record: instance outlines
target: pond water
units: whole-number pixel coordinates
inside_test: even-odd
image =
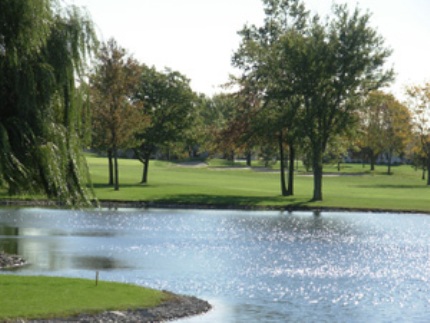
[[[430,316],[430,264],[429,260],[430,216],[417,214],[386,214],[326,212],[316,215],[311,212],[166,210],[154,209],[145,210],[131,209],[84,211],[33,209],[0,209],[0,250],[24,256],[32,264],[13,272],[24,275],[51,275],[94,279],[96,271],[100,271],[100,279],[132,283],[200,297],[214,304],[214,309],[208,314],[179,321],[184,322],[278,322],[282,321],[363,322],[427,321]]]

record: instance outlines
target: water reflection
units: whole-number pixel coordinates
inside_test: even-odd
[[[5,236],[15,236],[19,235],[19,229],[18,227],[0,226],[0,235]]]
[[[99,257],[89,256],[77,256],[72,259],[73,264],[74,268],[84,269],[89,270],[108,270],[122,268],[126,268],[125,265],[120,263],[114,259],[107,257],[97,256]]]
[[[410,215],[323,212],[317,216],[310,212],[267,212],[160,210],[110,210],[87,212],[24,209],[14,211],[0,210],[0,248],[12,250],[28,259],[33,265],[20,270],[20,274],[35,274],[73,276],[92,278],[95,270],[101,270],[101,279],[129,282],[186,294],[192,294],[208,299],[214,304],[215,310],[204,316],[185,320],[182,322],[201,322],[216,321],[229,322],[330,321],[395,321],[407,317],[418,321],[430,317],[430,270],[428,245],[430,241],[430,216]]]
[[[18,254],[18,244],[16,239],[14,238],[8,238],[11,237],[19,236],[19,228],[16,227],[0,226],[0,236],[2,236],[5,238],[0,239],[0,251],[2,251],[11,254]]]

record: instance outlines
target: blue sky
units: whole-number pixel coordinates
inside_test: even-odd
[[[159,69],[169,67],[182,73],[191,79],[191,86],[196,91],[211,95],[222,90],[218,86],[226,82],[230,73],[235,73],[230,63],[232,54],[239,44],[240,40],[236,33],[245,23],[261,25],[264,18],[262,2],[258,0],[62,0],[66,3],[86,7],[94,21],[101,40],[106,40],[112,37],[131,54],[142,63],[155,66]],[[393,66],[397,74],[397,80],[389,90],[401,99],[404,85],[420,83],[430,80],[430,20],[427,15],[430,11],[430,0],[344,0],[336,3],[346,3],[351,7],[359,6],[363,10],[369,10],[372,14],[372,24],[386,40],[386,44],[394,50],[388,66]],[[307,8],[324,16],[329,15],[333,0],[304,0]]]

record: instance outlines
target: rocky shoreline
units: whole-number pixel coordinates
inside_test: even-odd
[[[120,323],[131,322],[137,322],[150,323],[170,321],[190,316],[198,315],[208,312],[212,307],[208,302],[192,296],[177,295],[170,293],[170,299],[157,306],[152,308],[142,309],[136,309],[124,311],[107,311],[96,314],[86,314],[84,313],[74,317],[43,320],[36,320],[24,321],[24,322],[39,323],[77,322],[84,323],[95,323],[116,322]],[[23,322],[22,320],[18,322]]]
[[[27,263],[23,258],[17,255],[10,255],[0,251],[0,269],[10,269],[20,267],[26,265]]]

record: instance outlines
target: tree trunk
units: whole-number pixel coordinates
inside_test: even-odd
[[[319,149],[314,147],[313,152],[313,166],[314,188],[312,201],[321,201],[323,200],[322,191],[322,178],[323,172],[322,155],[322,151]]]
[[[155,147],[151,146],[146,146],[142,145],[140,148],[135,150],[135,153],[139,161],[142,162],[143,166],[143,170],[142,175],[141,184],[146,184],[148,181],[148,177],[149,161],[153,151],[154,151]]]
[[[250,151],[248,151],[246,155],[246,163],[247,167],[251,167],[252,165],[252,152]]]
[[[281,192],[282,196],[287,196],[287,191],[285,177],[285,159],[284,155],[283,138],[282,132],[280,132],[279,135],[278,140],[280,155],[280,174]]]
[[[391,169],[391,163],[392,155],[392,151],[390,150],[387,154],[387,161],[388,163],[387,174],[390,175],[392,174]]]
[[[430,170],[429,172],[430,168],[430,156],[428,156],[426,160],[427,163],[426,164],[427,168],[426,166],[427,170],[427,185],[430,186]]]
[[[373,151],[374,150],[370,150],[369,154],[370,162],[370,170],[373,171],[375,170],[376,157]]]
[[[114,190],[117,191],[119,190],[119,178],[118,165],[118,161],[117,150],[115,147],[113,150],[114,168]]]
[[[142,179],[141,183],[144,184],[146,184],[148,181],[148,176],[149,164],[150,154],[146,154],[144,158],[144,163]]]
[[[287,195],[292,196],[294,195],[294,167],[295,153],[295,149],[293,145],[291,144],[290,143],[289,150],[289,160],[288,169],[289,167],[288,174],[288,184]]]
[[[229,160],[234,163],[235,159],[235,153],[233,149],[230,153],[228,160]]]
[[[108,177],[109,175],[108,184],[109,186],[113,186],[114,184],[113,173],[113,158],[112,149],[108,149],[107,151],[108,155]]]

